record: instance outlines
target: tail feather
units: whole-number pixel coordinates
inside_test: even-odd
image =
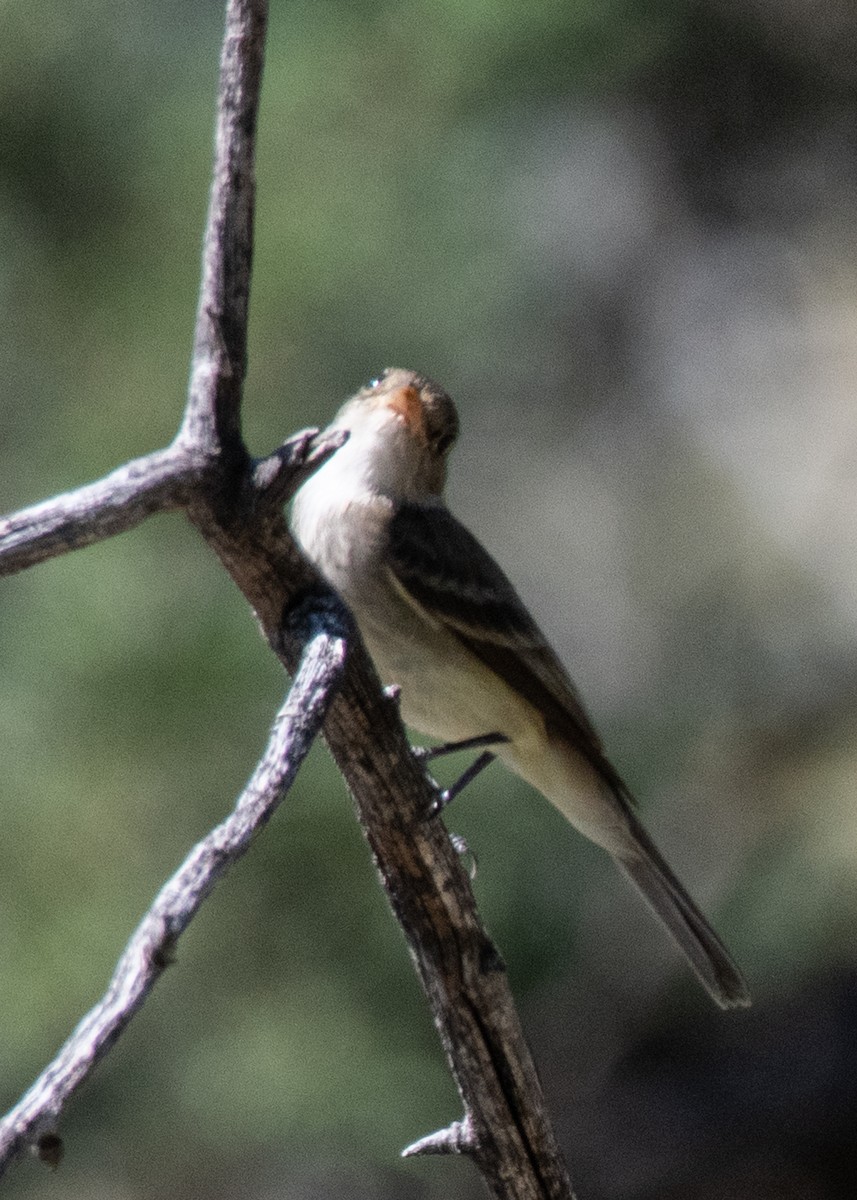
[[[705,987],[717,1004],[724,1008],[745,1007],[751,1003],[746,982],[719,938],[686,891],[639,822],[633,820],[634,845],[628,852],[616,856],[617,863],[665,925]]]

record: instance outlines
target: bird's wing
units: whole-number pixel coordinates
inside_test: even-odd
[[[543,714],[548,729],[566,738],[591,763],[620,800],[631,801],[630,793],[605,755],[599,737],[567,673],[502,570],[469,531],[456,520],[440,500],[398,504],[390,526],[387,563],[397,590],[426,618],[451,630],[468,650]]]

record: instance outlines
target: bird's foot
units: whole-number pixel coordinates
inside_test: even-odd
[[[442,789],[427,771],[426,773],[435,791],[435,795],[426,815],[427,819],[437,817],[493,760],[495,756],[491,751],[484,751],[450,787]],[[433,759],[457,751],[507,743],[509,739],[504,735],[496,732],[463,740],[430,747],[412,747],[412,751],[420,763],[425,764]]]

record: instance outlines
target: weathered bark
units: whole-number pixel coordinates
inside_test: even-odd
[[[348,785],[392,908],[401,924],[463,1100],[464,1119],[410,1147],[405,1153],[467,1153],[496,1197],[567,1199],[572,1194],[499,955],[481,925],[468,879],[441,821],[427,816],[437,793],[408,747],[395,700],[385,695],[348,614],[299,554],[282,514],[283,501],[313,467],[336,449],[336,443],[301,433],[261,463],[250,460],[240,433],[240,403],[245,370],[254,200],[254,145],[267,11],[265,0],[229,0],[222,57],[215,162],[187,408],[173,446],[128,464],[101,481],[22,512],[0,523],[0,573],[9,573],[131,528],[154,512],[182,508],[247,598],[271,647],[295,680],[264,757],[232,816],[203,840],[160,894],[124,953],[103,1001],[86,1017],[61,1052],[0,1127],[0,1169],[27,1145],[51,1161],[60,1153],[56,1125],[65,1103],[116,1039],[169,961],[171,947],[215,882],[281,800],[323,715],[325,739]]]

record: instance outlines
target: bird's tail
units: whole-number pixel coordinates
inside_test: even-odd
[[[704,986],[718,1005],[724,1008],[744,1007],[750,1004],[750,996],[744,979],[721,941],[674,874],[641,824],[630,813],[632,820],[633,847],[616,856],[616,861],[666,927],[685,955]]]

